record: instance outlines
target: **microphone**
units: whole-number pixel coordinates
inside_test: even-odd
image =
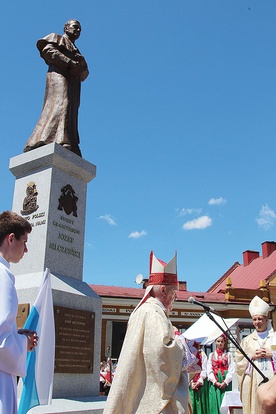
[[[211,311],[216,312],[213,308],[203,303],[198,301],[193,297],[189,297],[188,300],[189,303],[192,303],[200,306],[204,308],[205,311]]]

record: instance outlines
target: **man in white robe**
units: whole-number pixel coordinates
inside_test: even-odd
[[[188,413],[188,376],[182,369],[183,359],[190,352],[177,334],[175,335],[174,329],[168,317],[168,313],[172,308],[178,288],[176,269],[176,255],[167,265],[157,259],[151,251],[149,285],[142,300],[137,306],[130,317],[125,339],[114,378],[103,414],[181,414]]]
[[[19,262],[27,250],[26,243],[32,228],[28,221],[14,213],[7,211],[0,214],[0,414],[17,414],[17,376],[26,376],[26,360],[27,352],[33,349],[37,343],[37,338],[36,333],[28,331],[17,331],[16,322],[18,303],[17,295],[14,284],[15,280],[13,275],[10,270],[10,262],[15,263]]]
[[[256,295],[249,304],[249,311],[251,315],[255,331],[243,339],[241,343],[241,347],[263,374],[269,379],[273,377],[276,371],[276,353],[272,351],[271,345],[276,343],[275,331],[272,328],[268,318],[269,305]],[[260,414],[261,410],[257,398],[257,390],[259,385],[263,380],[263,378],[241,353],[240,351],[236,351],[236,370],[240,388],[241,399],[243,406],[243,414]]]

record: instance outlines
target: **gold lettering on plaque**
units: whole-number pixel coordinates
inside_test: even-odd
[[[54,306],[56,343],[55,354],[55,372],[60,373],[93,373],[94,342],[95,312],[86,311],[58,306]]]

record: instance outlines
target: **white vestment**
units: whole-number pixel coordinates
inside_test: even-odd
[[[26,373],[27,339],[25,335],[21,335],[17,333],[16,320],[18,305],[18,301],[14,283],[14,277],[9,268],[9,263],[0,256],[0,414],[17,414],[17,376],[25,377]]]
[[[260,410],[257,399],[257,389],[263,378],[250,364],[240,351],[236,351],[236,370],[240,388],[241,399],[243,406],[243,414],[259,414]],[[250,357],[257,349],[264,348],[271,350],[271,344],[275,334],[272,328],[264,340],[258,336],[256,331],[244,338],[241,343],[241,346],[245,353]],[[273,362],[271,359],[263,358],[261,359],[255,359],[253,362],[266,377],[270,379],[274,376],[273,367]],[[275,352],[273,356],[276,357]]]
[[[187,373],[182,371],[182,365],[184,350],[181,340],[174,333],[174,329],[161,304],[157,299],[151,297],[134,312],[130,319],[114,378],[108,397],[106,406],[103,414],[181,414],[188,413],[188,382]]]

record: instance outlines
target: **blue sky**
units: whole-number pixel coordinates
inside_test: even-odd
[[[148,276],[150,250],[163,261],[170,261],[176,249],[178,256],[178,275],[180,280],[186,280],[190,291],[205,291],[237,261],[242,262],[242,252],[248,249],[261,251],[261,242],[275,240],[276,200],[275,188],[276,94],[276,0],[92,0],[39,2],[26,0],[2,3],[1,124],[1,170],[2,193],[0,209],[11,209],[14,179],[8,168],[10,158],[20,154],[38,119],[42,108],[47,67],[36,49],[36,41],[51,32],[63,33],[63,24],[73,17],[82,23],[82,35],[76,43],[88,62],[90,75],[82,85],[82,96],[79,117],[80,146],[84,158],[97,166],[97,177],[88,186],[84,268],[84,280],[89,283],[129,286],[137,286],[134,281],[137,274]]]

